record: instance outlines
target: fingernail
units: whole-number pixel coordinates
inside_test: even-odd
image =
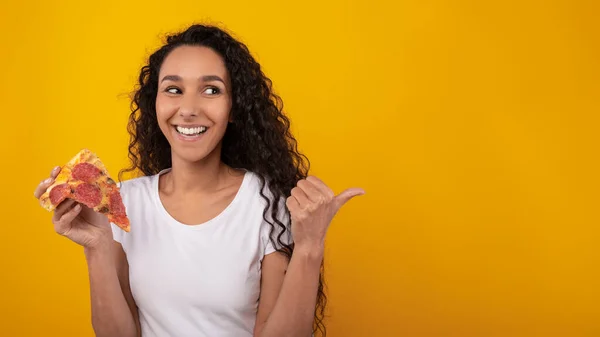
[[[79,204],[78,204],[74,207],[75,211],[79,211],[81,209],[81,205]]]
[[[56,166],[53,170],[53,172],[57,172],[60,168],[60,166]]]
[[[48,184],[52,182],[52,178],[48,178],[43,182],[46,184]]]

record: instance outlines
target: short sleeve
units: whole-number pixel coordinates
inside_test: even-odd
[[[263,255],[267,255],[277,251],[283,248],[282,244],[279,242],[278,237],[283,230],[283,228],[272,220],[273,226],[272,226],[263,219],[262,228],[262,239],[264,243],[265,250]],[[280,201],[277,218],[285,225],[285,230],[281,238],[282,242],[287,245],[291,245],[293,241],[291,230],[291,223],[284,200]],[[269,211],[267,217],[271,221],[271,214]],[[271,242],[275,240],[275,245]]]

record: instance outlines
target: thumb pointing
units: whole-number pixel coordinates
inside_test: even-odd
[[[335,197],[334,200],[336,208],[336,212],[338,210],[351,199],[357,196],[366,194],[364,190],[360,188],[350,188],[345,190]]]

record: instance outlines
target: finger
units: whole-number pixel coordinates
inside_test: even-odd
[[[51,172],[51,178],[55,179],[57,177],[61,170],[61,167],[60,166],[56,166]]]
[[[318,202],[321,201],[324,196],[322,192],[312,183],[306,180],[300,180],[297,185],[306,195],[310,201],[314,202]]]
[[[286,205],[290,213],[296,212],[300,210],[300,206],[296,198],[292,196],[286,199]]]
[[[305,179],[310,182],[322,193],[326,196],[330,198],[332,198],[336,195],[334,193],[322,180],[317,177],[313,176],[309,176]]]
[[[50,173],[50,177],[41,182],[40,183],[36,188],[34,192],[34,196],[38,199],[45,193],[48,188],[49,187],[53,184],[55,179],[58,175],[61,169],[61,167],[60,166],[56,166]]]
[[[55,230],[59,235],[64,235],[70,230],[72,221],[74,220],[81,211],[82,207],[80,204],[78,204],[67,212],[63,214],[59,220],[54,222],[55,226]]]
[[[296,187],[292,189],[291,194],[297,201],[300,206],[300,208],[304,208],[306,206],[310,203],[310,200],[306,194],[301,188],[297,187]]]
[[[34,192],[34,196],[38,199],[43,195],[48,188],[50,186],[51,186],[54,181],[54,179],[52,178],[47,178],[47,179],[41,182],[40,183],[37,187]]]
[[[366,194],[364,190],[360,188],[349,188],[344,191],[337,196],[335,197],[336,209],[337,211],[340,208],[351,199],[357,196]]]
[[[58,205],[54,212],[53,221],[57,221],[66,213],[75,206],[76,202],[72,199],[66,199]]]

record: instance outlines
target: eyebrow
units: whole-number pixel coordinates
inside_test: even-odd
[[[225,81],[220,77],[216,75],[206,75],[201,77],[198,79],[205,82],[218,81],[219,81],[225,84]],[[176,82],[182,81],[181,77],[177,75],[167,75],[162,78],[161,83],[164,81],[169,80]]]

